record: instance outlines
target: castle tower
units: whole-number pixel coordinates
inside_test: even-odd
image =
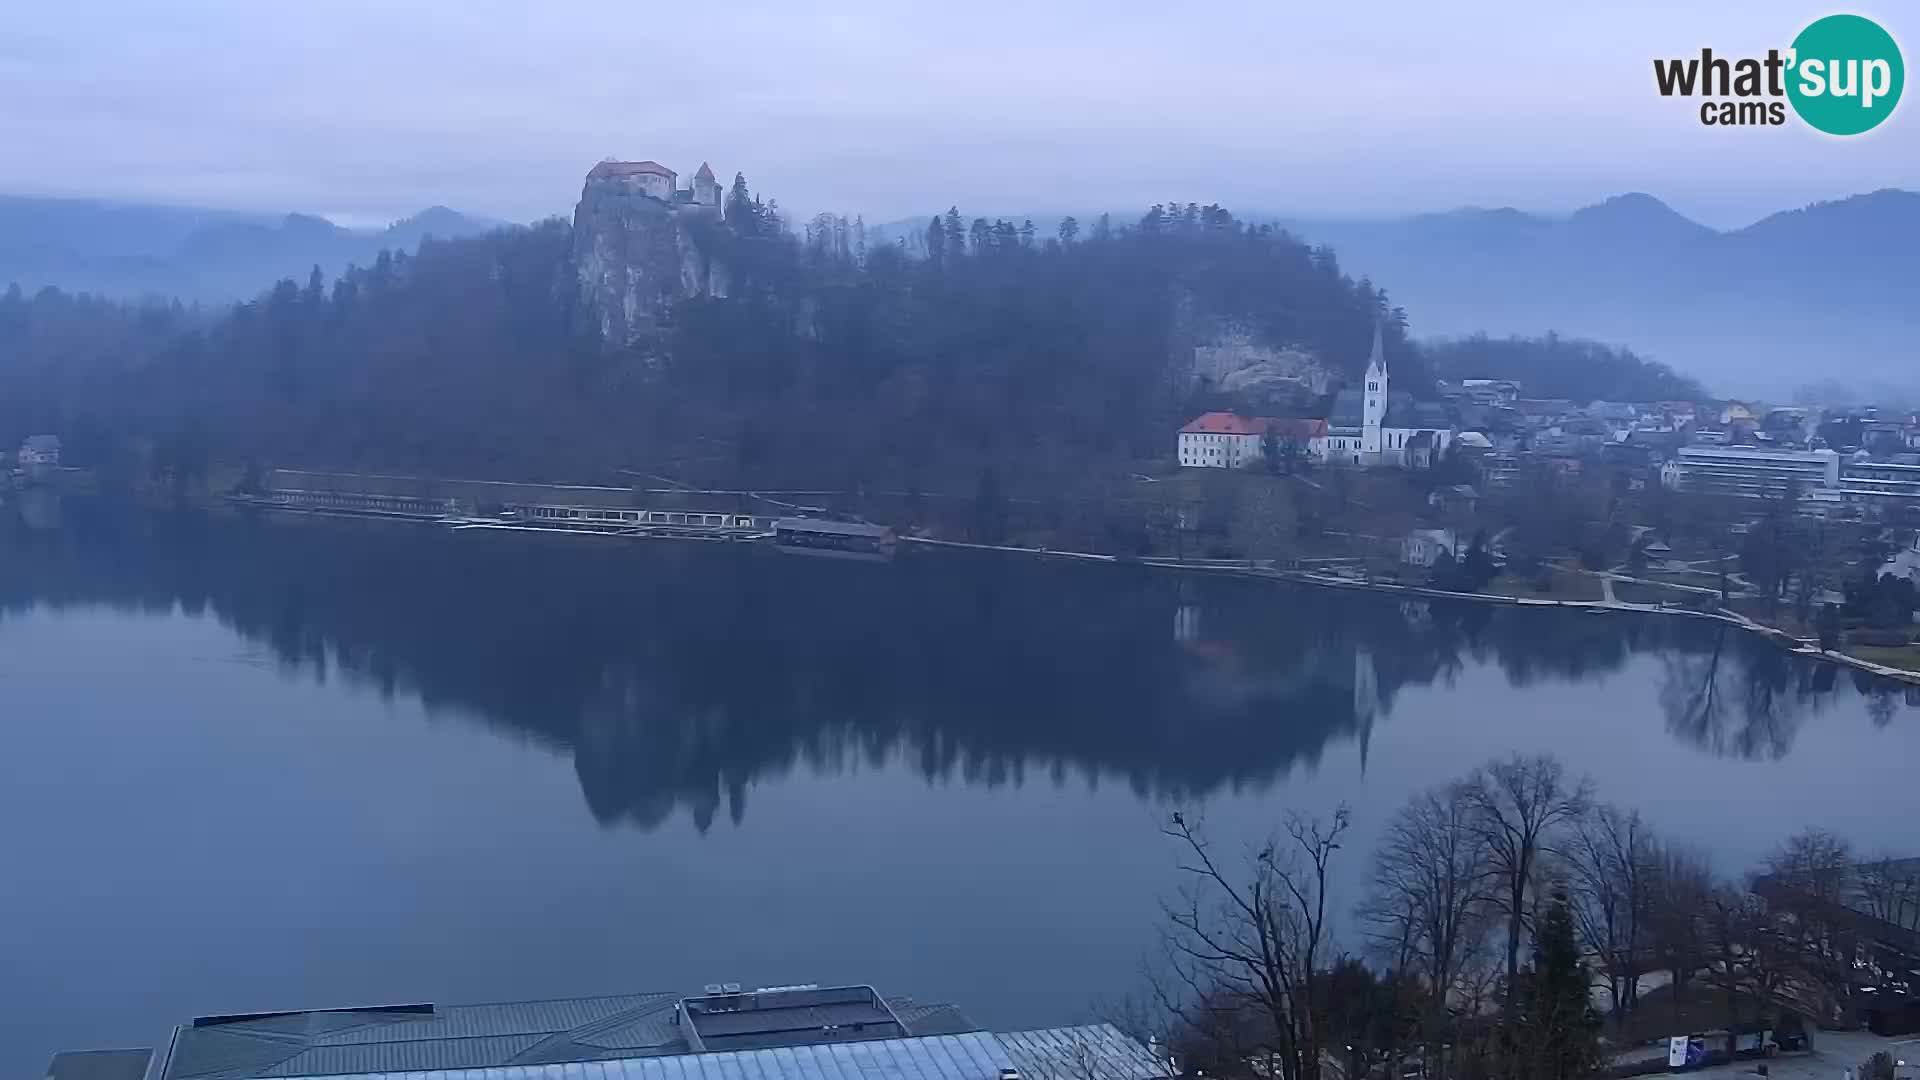
[[[1376,320],[1371,352],[1365,375],[1363,404],[1362,453],[1373,456],[1368,459],[1375,462],[1383,449],[1382,430],[1388,399],[1388,369],[1384,356],[1381,323]]]
[[[704,161],[692,180],[693,202],[697,205],[719,208],[721,204],[721,188],[709,164]]]

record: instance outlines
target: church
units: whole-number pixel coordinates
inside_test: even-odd
[[[1456,431],[1443,403],[1414,401],[1411,394],[1390,392],[1388,366],[1384,355],[1381,325],[1376,322],[1368,365],[1361,387],[1344,389],[1337,394],[1327,422],[1325,462],[1334,466],[1429,468],[1452,444]]]

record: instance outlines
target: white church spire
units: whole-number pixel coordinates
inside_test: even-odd
[[[1362,452],[1375,456],[1369,459],[1376,462],[1382,450],[1382,427],[1387,408],[1388,386],[1388,370],[1384,355],[1382,324],[1376,319],[1371,350],[1363,387],[1363,405]]]

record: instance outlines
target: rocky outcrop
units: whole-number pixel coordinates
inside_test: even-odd
[[[1276,347],[1261,343],[1251,332],[1231,327],[1218,329],[1193,350],[1193,375],[1221,391],[1243,397],[1250,406],[1277,406],[1294,404],[1326,394],[1334,382],[1333,373],[1311,353],[1300,348]]]
[[[582,296],[605,340],[625,345],[655,336],[669,322],[674,305],[691,297],[727,296],[727,275],[716,250],[722,225],[718,207],[662,199],[627,183],[621,175],[602,176],[598,169],[587,181],[574,216],[573,254]]]

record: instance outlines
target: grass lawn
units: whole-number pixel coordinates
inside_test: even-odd
[[[1911,645],[1899,647],[1858,645],[1848,645],[1843,651],[1856,658],[1883,665],[1913,671],[1920,671],[1920,645]]]
[[[1571,601],[1597,601],[1604,598],[1600,579],[1587,574],[1556,568],[1551,571],[1551,589],[1544,591],[1534,589],[1532,581],[1504,574],[1490,584],[1485,591],[1493,594],[1522,598]]]
[[[1616,599],[1623,602],[1645,604],[1665,603],[1679,605],[1699,604],[1703,594],[1677,589],[1664,588],[1658,585],[1616,581],[1613,586]]]

